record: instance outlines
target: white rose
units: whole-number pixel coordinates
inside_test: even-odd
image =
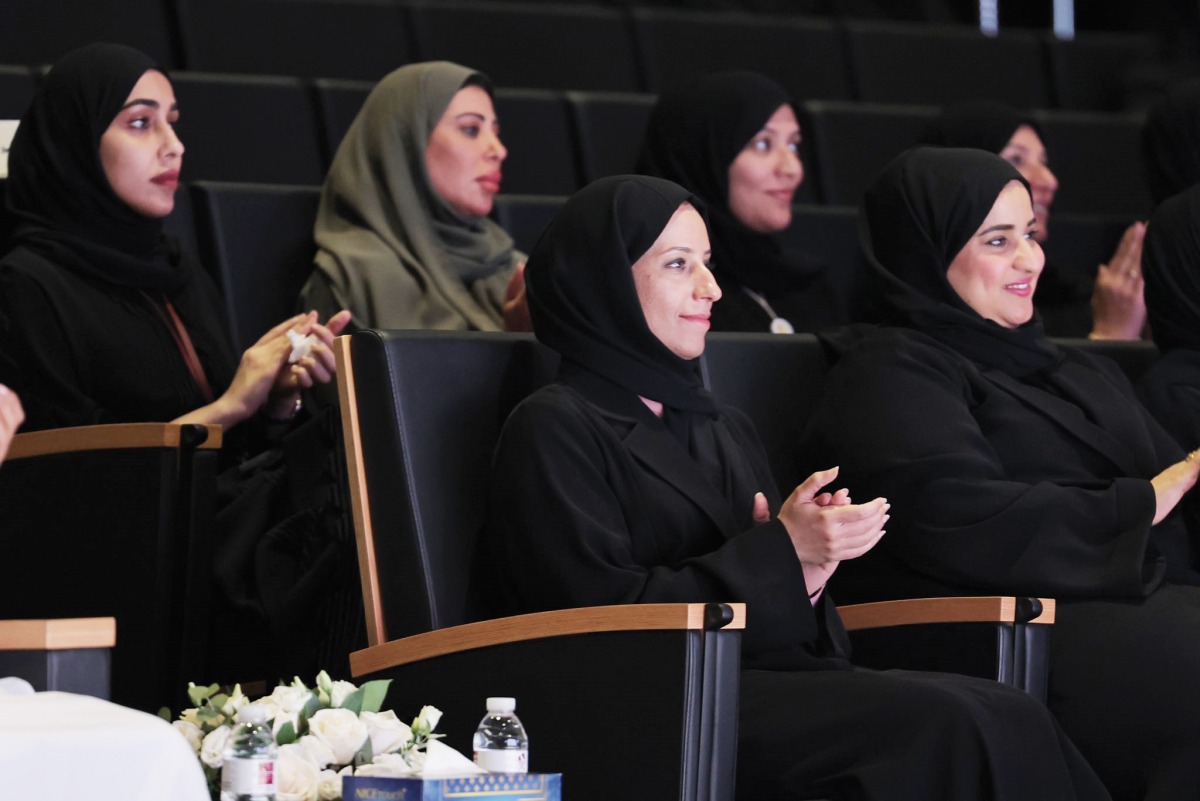
[[[182,735],[192,748],[194,752],[199,753],[204,735],[202,731],[198,726],[191,722],[183,720],[175,720],[171,725]]]
[[[271,699],[283,713],[291,714],[300,712],[308,701],[312,694],[310,690],[305,687],[294,684],[277,686],[270,696]]]
[[[342,776],[329,769],[321,771],[319,776],[318,789],[318,796],[321,801],[336,801],[342,797]]]
[[[318,801],[320,772],[318,768],[294,749],[282,747],[276,759],[276,801]]]
[[[413,737],[411,728],[398,719],[393,711],[389,710],[381,713],[362,712],[361,719],[367,728],[372,745],[372,751],[374,755],[380,755],[401,749],[411,741]]]
[[[271,697],[264,697],[247,705],[249,706],[262,707],[266,710],[266,715],[267,719],[272,719],[278,716],[281,712],[280,708]]]
[[[361,776],[400,777],[413,775],[414,769],[398,754],[384,754],[376,757],[372,763],[355,768],[355,774]]]
[[[319,768],[324,768],[337,760],[333,752],[321,739],[311,735],[304,735],[296,743],[304,757],[311,761]]]
[[[226,703],[221,707],[221,711],[229,720],[234,720],[239,709],[248,704],[249,700],[241,691],[240,684],[236,684],[233,691],[228,697]]]
[[[333,753],[338,764],[349,764],[368,738],[367,726],[351,711],[343,709],[324,709],[316,712],[309,721],[309,732],[323,742]]]
[[[443,713],[434,706],[427,705],[422,707],[418,715],[417,722],[418,727],[424,727],[425,731],[429,732],[435,729]]]
[[[204,737],[200,750],[200,759],[211,768],[222,768],[225,745],[233,729],[228,725],[222,725],[212,731]]]
[[[330,691],[330,705],[334,707],[341,707],[349,696],[359,688],[351,682],[338,680],[333,682]]]

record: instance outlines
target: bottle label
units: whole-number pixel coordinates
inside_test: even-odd
[[[276,791],[275,778],[275,759],[262,759],[227,757],[223,764],[221,778],[221,792],[241,796],[274,795]]]
[[[507,773],[528,773],[528,749],[484,749],[474,751],[474,762],[479,766],[490,772]]]

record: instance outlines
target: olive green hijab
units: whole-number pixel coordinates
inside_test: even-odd
[[[490,80],[482,74],[448,61],[407,65],[390,73],[373,89],[341,143],[323,187],[314,233],[317,249],[314,271],[302,293],[305,305],[329,315],[341,308],[350,309],[357,327],[480,330],[495,331],[504,328],[500,308],[513,266],[525,257],[514,250],[511,238],[488,217],[464,217],[449,206],[433,189],[424,156],[429,137],[456,93],[468,83],[480,85],[491,94]]]

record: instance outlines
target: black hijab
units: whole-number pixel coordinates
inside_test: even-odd
[[[105,175],[99,154],[99,141],[144,73],[161,69],[145,54],[121,44],[95,43],[67,54],[54,65],[20,123],[10,149],[6,207],[17,223],[11,244],[25,247],[74,271],[118,285],[175,293],[184,283],[187,275],[178,267],[179,252],[162,234],[162,221],[138,214],[115,194]]]
[[[817,278],[824,265],[812,257],[785,248],[777,236],[755,232],[737,220],[728,208],[729,166],[781,105],[796,106],[784,88],[764,76],[747,70],[701,75],[662,94],[651,114],[638,164],[638,172],[671,180],[691,190],[707,204],[713,251],[713,270],[723,288],[730,289],[731,281],[765,293],[803,290]]]
[[[529,257],[525,272],[527,298],[537,339],[559,352],[565,361],[597,375],[630,393],[652,399],[673,410],[717,414],[717,405],[703,387],[696,360],[685,360],[675,355],[651,331],[645,319],[633,280],[632,265],[651,247],[682,203],[689,202],[704,214],[701,202],[681,186],[661,179],[638,176],[616,176],[597,180],[571,197],[544,232]]]
[[[1155,342],[1164,352],[1179,348],[1200,351],[1200,185],[1196,185],[1161,204],[1154,212],[1148,225],[1143,250],[1142,264],[1145,283],[1145,297],[1150,325]]]
[[[1013,330],[981,317],[958,294],[946,277],[950,264],[986,218],[1002,189],[1011,181],[1018,181],[1028,189],[1028,184],[1009,162],[978,149],[920,147],[908,150],[883,169],[866,192],[859,212],[860,242],[866,258],[887,283],[886,295],[895,323],[918,330],[947,345],[979,364],[1020,378],[1057,363],[1059,352],[1047,339],[1038,318]]]
[[[926,131],[922,140],[924,144],[943,147],[976,148],[997,154],[1006,147],[1016,130],[1023,125],[1028,125],[1041,136],[1040,128],[1034,119],[1012,107],[998,101],[986,100],[976,100],[947,105]]]
[[[1156,205],[1200,181],[1200,77],[1170,85],[1163,97],[1149,109],[1141,133],[1141,146],[1148,186]]]

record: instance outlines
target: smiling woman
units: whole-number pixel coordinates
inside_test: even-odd
[[[1200,773],[1200,538],[1191,491],[1200,468],[1137,401],[1127,378],[1113,362],[1052,342],[1032,315],[1029,296],[1042,261],[1033,233],[1029,187],[1011,164],[980,149],[922,148],[910,150],[885,168],[867,191],[860,212],[863,250],[886,283],[891,323],[843,349],[798,454],[805,459],[841,465],[842,477],[860,492],[884,494],[896,508],[887,537],[865,557],[843,565],[830,586],[845,601],[968,595],[1032,595],[1059,599],[1050,655],[1048,705],[1117,798],[1155,801],[1194,797]]]
[[[348,308],[353,314],[353,325],[360,327],[471,330],[528,330],[521,270],[525,256],[514,248],[511,238],[487,216],[501,187],[506,149],[501,141],[490,80],[481,73],[447,62],[410,64],[389,74],[374,88],[341,143],[323,187],[314,235],[318,249],[312,274],[302,292],[304,306],[319,309]]]
[[[812,330],[849,321],[848,303],[833,290],[824,264],[786,244],[780,236],[791,224],[793,198],[805,175],[800,156],[801,133],[793,103],[785,90],[773,81],[757,73],[737,71],[703,75],[663,93],[652,111],[640,157],[639,172],[678,182],[697,194],[707,205],[713,245],[713,271],[726,299],[714,309],[713,330],[771,331],[777,333]]]

